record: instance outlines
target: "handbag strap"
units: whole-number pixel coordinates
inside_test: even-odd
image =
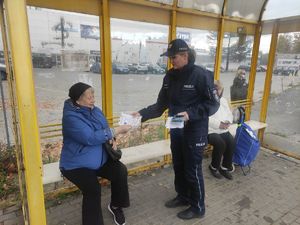
[[[244,123],[245,119],[245,109],[241,106],[238,107],[239,113],[239,119],[238,124],[240,124]]]

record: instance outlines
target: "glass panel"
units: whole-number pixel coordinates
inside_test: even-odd
[[[243,18],[250,20],[257,21],[259,18],[260,13],[264,2],[264,0],[253,0],[249,1],[245,0],[229,0],[228,3],[226,11],[226,15],[234,17],[238,17]]]
[[[6,149],[10,149],[9,148],[14,141],[13,130],[13,124],[11,118],[12,118],[11,111],[9,103],[9,98],[8,85],[5,61],[3,47],[2,37],[2,33],[0,33],[0,157],[5,157]]]
[[[160,3],[169,5],[173,5],[173,0],[147,0],[150,1]]]
[[[188,28],[184,28],[178,27],[177,30],[177,38],[180,38],[184,40],[195,50],[196,54],[196,61],[195,63],[204,67],[212,71],[214,70],[215,57],[217,41],[214,37],[217,37],[217,32],[213,31],[201,30],[192,29]]]
[[[277,46],[276,58],[274,64],[271,90],[268,107],[267,120],[268,127],[266,129],[264,139],[264,143],[274,148],[288,151],[300,156],[300,125],[299,127],[300,115],[299,111],[300,103],[300,75],[300,33],[287,33],[283,34],[279,34]]]
[[[262,35],[260,40],[260,44],[259,53],[257,64],[256,76],[254,88],[253,98],[253,102],[251,115],[251,119],[254,120],[259,121],[260,112],[261,108],[261,103],[263,96],[264,86],[266,73],[268,62],[268,56],[271,39],[271,35]]]
[[[34,73],[35,90],[38,112],[39,123],[40,125],[61,123],[62,113],[64,102],[68,97],[68,91],[71,85],[79,81],[87,83],[95,88],[96,105],[101,107],[101,83],[100,76],[89,72],[91,67],[95,62],[99,62],[100,56],[99,23],[99,18],[96,16],[53,10],[32,7],[28,7],[27,12],[28,16]],[[61,136],[49,139],[44,139],[45,136],[61,134],[61,131],[47,133],[43,133],[46,129],[40,127],[40,134],[42,142],[43,158],[44,163],[57,160],[61,149]],[[58,129],[61,127],[53,127],[52,130]]]
[[[278,0],[272,0],[267,2],[266,9],[263,14],[263,20],[267,20],[281,18],[287,17],[300,15],[300,1],[298,0],[284,0],[286,1]]]
[[[178,7],[183,8],[187,8],[196,9],[202,11],[214,13],[219,14],[221,13],[223,5],[224,0],[178,0]]]
[[[224,91],[223,95],[228,101],[232,101],[245,100],[247,95],[247,91],[251,60],[253,43],[253,36],[248,36],[244,34],[230,33],[225,33],[224,35],[222,57],[222,65],[221,72],[223,69],[224,73],[221,74],[220,79],[224,87]]]
[[[119,116],[123,112],[134,111],[139,110],[151,104],[155,103],[160,89],[162,86],[162,81],[164,76],[168,58],[159,56],[167,50],[168,34],[168,26],[141,22],[136,22],[127,20],[111,19],[112,56],[113,86],[113,108],[115,116]],[[164,138],[163,133],[164,126],[160,121],[158,125],[150,126],[142,131],[134,130],[139,133],[130,135],[132,138],[125,143],[127,145],[136,145],[139,140],[148,142]],[[141,135],[138,139],[136,135]],[[149,132],[151,129],[153,133]]]

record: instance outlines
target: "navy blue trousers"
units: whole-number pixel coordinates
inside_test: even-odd
[[[202,136],[196,132],[190,132],[185,129],[171,129],[171,149],[172,153],[173,167],[175,175],[175,189],[179,197],[188,201],[196,212],[205,211],[205,205],[204,201],[205,197],[204,181],[203,177],[202,168],[203,151],[207,143],[207,136]]]

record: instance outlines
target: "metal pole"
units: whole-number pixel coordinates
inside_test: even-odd
[[[29,220],[31,225],[46,225],[46,218],[43,187],[42,180],[42,164],[39,137],[39,132],[36,108],[33,77],[32,61],[27,13],[25,0],[5,0],[6,19],[9,33],[9,40],[15,81],[18,106],[19,121],[21,138],[21,144],[23,152],[24,170],[25,175],[27,199],[29,212]]]
[[[113,123],[113,119],[112,96],[112,70],[111,47],[111,33],[110,31],[109,0],[101,0],[101,6],[100,10],[101,14],[100,19],[100,32],[101,57],[102,73],[101,77],[102,93],[102,109],[108,120],[109,123],[112,127]]]
[[[255,84],[256,74],[257,62],[259,53],[259,49],[261,33],[261,22],[259,22],[256,28],[254,40],[252,57],[251,62],[251,68],[249,77],[249,81],[248,90],[247,99],[251,101],[252,104],[253,98],[254,88]],[[251,103],[250,105],[246,107],[246,120],[249,120],[251,115],[251,111],[252,105]]]

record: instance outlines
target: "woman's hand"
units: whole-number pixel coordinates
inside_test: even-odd
[[[219,128],[222,129],[228,129],[230,125],[230,123],[220,122]]]
[[[112,147],[113,150],[117,150],[117,143],[115,139],[111,139],[110,141],[109,139],[109,143],[113,146]]]
[[[119,126],[115,128],[114,127],[115,133],[115,135],[122,134],[127,132],[133,127],[130,125],[121,125]]]

